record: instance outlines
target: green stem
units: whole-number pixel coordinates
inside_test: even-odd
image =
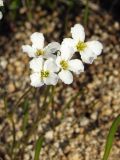
[[[89,0],[86,0],[86,4],[84,14],[84,25],[87,26],[89,13]]]
[[[49,94],[48,94],[50,89],[50,85],[49,87],[48,85],[44,93],[44,99],[43,104],[37,114],[37,116],[35,121],[32,126],[28,131],[28,134],[24,135],[17,144],[17,148],[20,148],[21,144],[22,146],[21,152],[22,151],[24,151],[25,147],[32,135],[36,132],[36,127],[37,129],[38,124],[42,118],[43,119],[45,116],[49,105],[49,101],[47,104],[47,98]],[[18,153],[15,155],[15,159],[16,157]]]
[[[19,106],[20,102],[25,98],[32,89],[33,87],[30,86],[28,89],[29,90],[26,90],[24,94],[16,101],[14,108],[17,108],[15,107]]]
[[[62,115],[62,119],[64,119],[65,112],[67,108],[69,108],[71,103],[82,93],[80,92],[79,92],[75,94],[76,95],[72,97],[68,102],[68,104],[67,102],[64,108],[63,107]]]

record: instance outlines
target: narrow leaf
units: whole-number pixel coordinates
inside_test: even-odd
[[[115,138],[115,134],[120,124],[120,115],[113,121],[115,122],[113,122],[108,135],[106,143],[104,155],[102,160],[108,160],[109,155],[112,147],[113,142]]]
[[[35,153],[34,160],[39,160],[39,157],[42,146],[43,142],[43,138],[40,137],[37,141],[36,144],[35,149]]]
[[[29,103],[27,99],[24,101],[23,108],[23,119],[22,130],[24,134],[26,127],[28,123],[28,119],[29,113],[28,114],[29,108]]]

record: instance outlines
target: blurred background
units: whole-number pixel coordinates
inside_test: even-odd
[[[45,36],[46,44],[52,41],[57,41],[61,43],[63,38],[70,36],[70,28],[77,23],[84,25],[86,32],[86,41],[94,39],[101,41],[104,46],[103,52],[92,65],[85,65],[85,72],[78,77],[75,77],[74,83],[68,86],[60,82],[55,88],[54,101],[54,106],[49,106],[48,113],[43,117],[39,123],[35,133],[26,143],[26,147],[22,150],[20,149],[17,154],[16,160],[32,160],[34,155],[35,146],[36,140],[40,135],[44,135],[44,143],[43,143],[40,155],[42,160],[92,160],[101,160],[107,135],[112,122],[117,115],[120,114],[120,42],[120,0],[4,0],[4,7],[0,8],[3,14],[3,18],[0,22],[0,159],[5,160],[11,160],[11,147],[13,143],[13,135],[15,135],[15,141],[19,141],[23,136],[27,137],[30,129],[35,120],[40,99],[43,89],[41,88],[36,90],[32,89],[31,93],[26,97],[25,101],[22,101],[18,108],[13,112],[16,100],[23,94],[30,85],[30,81],[29,76],[30,72],[29,65],[29,60],[30,60],[26,54],[22,52],[21,46],[25,44],[30,44],[30,35],[34,32],[42,32]],[[109,160],[118,160],[120,156],[120,130],[118,130],[113,148]],[[25,130],[23,133],[23,121],[25,117],[27,117]],[[27,113],[26,110],[26,102],[27,104]]]

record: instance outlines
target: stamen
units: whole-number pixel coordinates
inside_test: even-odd
[[[49,75],[50,74],[49,71],[46,71],[42,70],[41,73],[41,78],[47,78]]]
[[[87,46],[84,42],[80,42],[80,40],[76,46],[78,52],[79,51],[80,53],[80,51],[84,51]]]
[[[64,60],[63,59],[60,63],[62,69],[67,70],[68,68],[68,62]]]
[[[37,56],[44,55],[44,50],[37,50],[36,53]]]

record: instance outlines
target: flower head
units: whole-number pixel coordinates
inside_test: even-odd
[[[33,72],[30,76],[31,81],[31,85],[35,87],[39,87],[45,84],[48,85],[56,85],[58,81],[58,75],[55,73],[58,72],[59,68],[56,66],[55,61],[51,58],[47,59],[49,60],[44,61],[43,58],[39,57],[37,58],[35,58],[30,61],[30,68],[31,68]]]
[[[73,57],[74,52],[73,48],[70,47],[63,44],[62,44],[60,49],[61,55],[57,57],[56,62],[57,66],[60,68],[60,72],[58,74],[59,78],[65,83],[67,84],[71,84],[73,81],[73,77],[72,72],[77,73],[75,74],[79,74],[84,71],[84,67],[81,61],[77,59],[72,59],[71,61],[72,55]]]
[[[48,58],[50,57],[55,58],[55,55],[51,53],[55,53],[58,49],[59,51],[60,45],[58,42],[53,42],[49,43],[45,48],[44,45],[44,35],[41,33],[36,32],[32,34],[30,38],[32,43],[32,46],[28,45],[24,45],[22,46],[23,52],[26,52],[27,53],[29,57],[39,57]]]
[[[75,26],[71,28],[71,30],[72,38],[65,38],[62,43],[69,46],[73,48],[75,52],[79,52],[81,56],[82,61],[86,63],[90,63],[90,65],[93,61],[93,60],[97,58],[97,56],[101,54],[103,48],[102,44],[98,41],[93,41],[85,42],[85,32],[83,26],[79,24],[76,24]]]

